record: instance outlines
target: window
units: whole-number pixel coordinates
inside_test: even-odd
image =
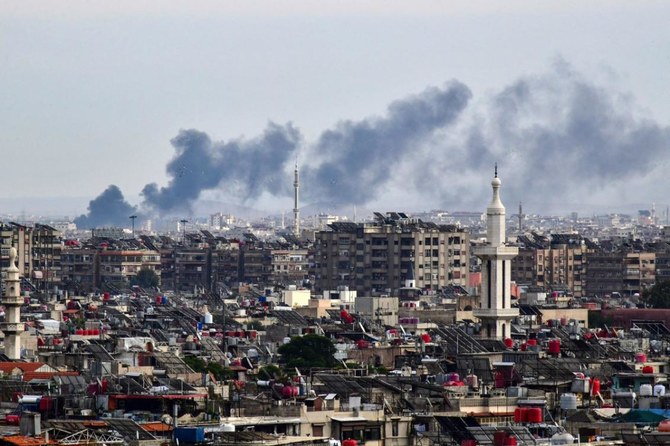
[[[395,437],[399,436],[399,423],[397,420],[393,420],[392,423],[391,436]]]
[[[312,436],[315,437],[321,437],[325,434],[323,434],[323,430],[324,426],[322,425],[313,425],[312,430]]]

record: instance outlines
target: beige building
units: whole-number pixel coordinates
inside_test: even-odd
[[[391,297],[383,296],[379,297],[361,296],[357,296],[355,303],[355,311],[357,315],[384,326],[396,326],[398,323],[399,297]]]
[[[586,262],[589,250],[580,235],[566,234],[554,234],[546,237],[536,236],[519,236],[519,255],[512,262],[512,279],[518,283],[532,285],[548,289],[568,289],[576,298],[585,295],[586,279]]]
[[[136,250],[103,250],[99,252],[99,277],[100,283],[125,284],[129,282],[142,269],[150,269],[156,272],[160,277],[160,254],[156,251],[141,249]]]
[[[62,284],[61,267],[62,238],[60,232],[54,228],[47,225],[37,224],[31,227],[14,223],[0,224],[0,259],[3,268],[9,267],[9,248],[14,247],[17,251],[17,265],[21,277],[31,282],[39,291],[51,291]]]
[[[448,285],[468,286],[469,262],[469,233],[453,225],[436,225],[393,213],[384,218],[379,214],[375,223],[360,224],[341,222],[331,223],[329,231],[320,231],[315,234],[315,291],[332,290],[344,285],[362,295],[397,294],[397,290],[403,286],[409,269],[413,269],[416,288],[438,290]]]
[[[284,283],[299,283],[308,278],[309,272],[309,258],[307,249],[275,249],[270,251],[271,259],[271,282],[277,284]]]

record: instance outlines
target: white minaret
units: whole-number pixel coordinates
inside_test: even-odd
[[[501,182],[497,174],[497,164],[494,178],[491,183],[493,191],[492,199],[487,209],[487,244],[475,248],[475,255],[482,260],[482,285],[480,307],[474,310],[474,316],[481,320],[483,337],[501,339],[510,337],[511,331],[511,321],[519,315],[518,308],[511,308],[511,261],[518,253],[518,248],[506,246],[505,209],[500,199],[500,190]]]
[[[15,360],[21,359],[21,350],[20,335],[24,330],[24,326],[20,320],[20,308],[23,303],[23,299],[20,292],[20,283],[19,270],[16,264],[17,252],[15,248],[11,247],[9,251],[9,266],[6,270],[5,288],[5,292],[2,298],[2,303],[5,308],[5,321],[0,325],[1,329],[5,336],[4,343],[5,355],[9,358]]]
[[[299,172],[297,163],[296,162],[294,173],[294,207],[293,212],[294,214],[293,231],[294,236],[299,237],[300,235],[299,204]]]

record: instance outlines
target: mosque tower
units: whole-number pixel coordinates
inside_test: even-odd
[[[297,163],[296,162],[294,173],[294,207],[293,212],[294,216],[293,229],[293,235],[296,237],[300,237],[300,219],[299,215],[300,211],[299,206],[299,172]]]
[[[511,321],[519,315],[518,308],[511,308],[511,259],[518,255],[518,248],[505,245],[506,236],[505,219],[506,213],[505,208],[500,199],[500,191],[501,181],[498,177],[496,165],[494,178],[491,183],[493,191],[492,199],[487,209],[487,240],[486,244],[476,247],[474,253],[482,261],[482,279],[480,307],[474,310],[474,316],[480,319],[482,326],[482,336],[489,338],[502,339],[511,337]]]
[[[2,298],[2,304],[5,308],[5,321],[0,324],[0,328],[5,337],[4,341],[5,355],[12,360],[17,360],[21,359],[21,348],[20,335],[24,330],[24,326],[20,320],[20,308],[24,301],[20,291],[20,283],[19,270],[16,265],[17,253],[15,248],[11,247],[9,251],[9,266],[6,270],[6,279],[4,280],[5,292]]]

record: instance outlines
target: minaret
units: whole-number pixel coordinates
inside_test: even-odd
[[[15,248],[11,247],[9,251],[9,266],[6,270],[5,288],[5,292],[2,298],[2,303],[5,308],[5,321],[0,326],[5,337],[4,341],[5,355],[12,360],[17,360],[21,359],[21,350],[20,335],[24,330],[24,326],[20,320],[20,309],[23,302],[20,291],[20,285],[19,270],[16,264],[17,252]]]
[[[523,203],[519,202],[518,221],[518,231],[521,235],[523,226],[522,224],[523,218],[522,204]]]
[[[505,219],[506,211],[500,199],[500,190],[501,182],[497,174],[497,165],[496,165],[494,178],[491,183],[493,191],[492,199],[487,209],[487,244],[475,248],[474,254],[482,260],[482,284],[480,306],[472,312],[482,323],[483,337],[501,339],[510,337],[511,331],[511,321],[519,315],[518,308],[511,308],[511,261],[518,253],[518,248],[505,245],[506,236]]]
[[[299,172],[297,163],[296,162],[294,173],[294,207],[293,211],[294,215],[293,232],[294,236],[298,237],[300,236],[299,205]]]

